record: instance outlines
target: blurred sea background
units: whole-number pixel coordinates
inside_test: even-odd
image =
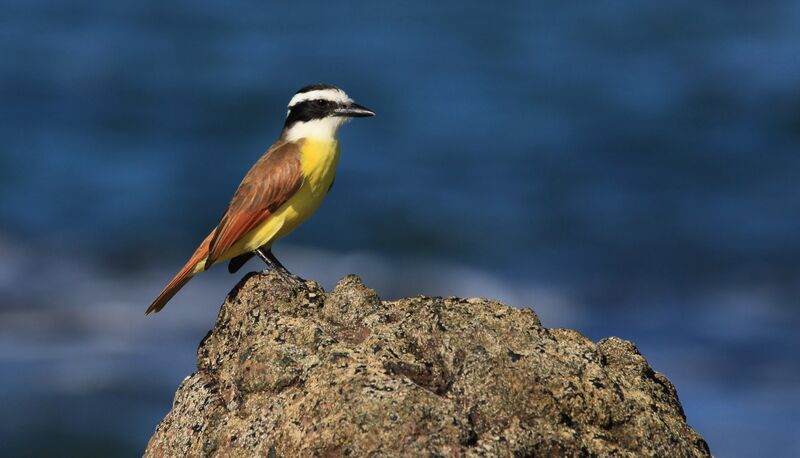
[[[798,2],[529,2],[230,2],[196,1],[4,0],[0,5],[0,455],[9,456],[138,456],[169,407],[176,387],[194,368],[196,346],[211,326],[224,295],[242,278],[220,267],[195,279],[157,316],[145,318],[142,312],[218,219],[242,176],[278,135],[289,97],[301,86],[318,81],[338,84],[379,116],[347,125],[341,133],[342,157],[335,187],[318,213],[274,250],[291,270],[331,288],[339,277],[356,272],[385,299],[418,294],[494,297],[516,306],[533,306],[548,327],[574,327],[594,340],[613,335],[634,341],[653,367],[675,382],[688,419],[718,457],[800,456],[800,6]],[[244,271],[263,267],[253,260]]]

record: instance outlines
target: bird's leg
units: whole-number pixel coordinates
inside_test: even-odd
[[[262,260],[262,261],[266,263],[270,269],[275,269],[275,267],[268,256],[265,254],[265,250],[261,247],[254,250],[254,251]],[[266,252],[270,252],[271,250],[266,248]]]
[[[274,255],[271,250],[272,249],[268,249],[265,251],[265,255],[271,265],[275,267],[276,269],[288,272],[288,271],[280,262]]]
[[[282,264],[274,255],[270,249],[268,249],[265,254],[267,258],[271,263],[278,271],[304,283],[306,280],[292,273],[285,268]]]
[[[273,254],[270,248],[261,247],[255,250],[256,254],[272,269],[297,280],[304,283],[306,281],[298,276],[288,271]]]

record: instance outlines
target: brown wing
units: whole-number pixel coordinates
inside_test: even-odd
[[[302,185],[303,180],[299,144],[286,142],[273,146],[251,169],[244,178],[215,231],[209,246],[209,253],[205,265],[206,270],[241,238],[264,221],[291,197]]]

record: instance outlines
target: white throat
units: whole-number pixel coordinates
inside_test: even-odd
[[[316,119],[308,121],[299,121],[292,125],[285,133],[285,139],[288,141],[295,141],[302,138],[309,138],[321,140],[335,140],[339,129],[344,122],[348,119],[346,117],[331,116],[320,119]]]

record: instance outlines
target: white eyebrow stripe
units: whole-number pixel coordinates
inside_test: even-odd
[[[334,89],[324,89],[320,90],[315,90],[294,95],[287,106],[290,108],[297,104],[308,100],[321,99],[327,100],[339,103],[348,103],[353,101],[343,91]]]

